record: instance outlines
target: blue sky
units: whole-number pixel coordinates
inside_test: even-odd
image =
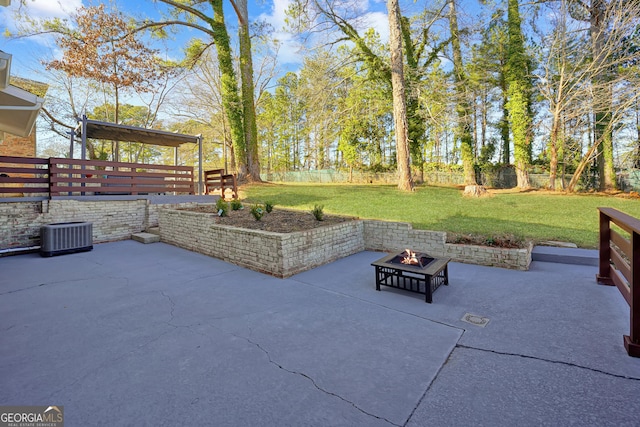
[[[40,19],[57,18],[65,18],[83,5],[87,6],[103,3],[107,4],[112,3],[120,10],[139,19],[147,18],[156,19],[160,17],[162,10],[167,10],[167,5],[153,0],[24,0],[28,16]],[[41,60],[50,60],[60,55],[53,38],[49,36],[35,36],[18,39],[8,39],[0,34],[0,49],[13,55],[12,74],[37,79],[42,69]],[[296,70],[303,60],[298,45],[292,36],[282,31],[285,21],[285,11],[292,0],[248,0],[251,21],[262,20],[268,22],[275,30],[274,36],[282,43],[278,55],[278,63],[283,70]],[[388,24],[386,12],[386,0],[342,0],[342,4],[346,4],[358,11],[360,15],[358,19],[365,27],[374,27],[378,32],[384,42],[388,39]],[[0,32],[4,33],[6,29],[15,34],[16,27],[15,12],[21,5],[21,0],[13,0],[10,7],[0,7]],[[478,0],[459,0],[458,7],[460,25],[470,24],[477,20]],[[185,45],[189,38],[202,36],[198,31],[182,27],[174,42],[167,43],[172,50],[169,55],[177,59],[181,54],[180,48]],[[400,0],[403,14],[410,15],[416,13],[429,4],[437,1],[417,2],[413,0]],[[228,0],[224,0],[227,12],[225,17],[232,37],[236,35],[235,22],[235,15]]]
[[[49,60],[60,55],[53,38],[49,36],[33,36],[28,38],[10,39],[0,36],[0,49],[13,55],[12,74],[30,78],[38,79],[38,74],[42,71],[41,60]],[[289,69],[294,68],[302,62],[298,47],[292,36],[282,31],[285,17],[285,12],[290,0],[249,0],[250,20],[260,19],[270,23],[276,32],[275,36],[282,44],[278,56],[279,65]],[[57,17],[63,19],[83,5],[88,6],[92,4],[109,3],[109,0],[26,0],[26,11],[30,17],[44,19]],[[381,33],[383,39],[387,39],[388,27],[386,16],[386,3],[382,0],[351,0],[357,4],[367,22]],[[119,9],[138,18],[159,18],[161,10],[166,10],[166,5],[150,0],[112,0]],[[16,10],[21,7],[20,0],[14,0],[9,8],[0,7],[0,31],[5,32],[5,30],[15,33],[17,23],[14,18]],[[189,38],[202,36],[196,31],[182,28],[174,41],[167,45],[174,50],[169,54],[176,57],[180,55],[180,48]],[[230,35],[235,35],[235,16],[227,1],[228,10],[226,17]]]

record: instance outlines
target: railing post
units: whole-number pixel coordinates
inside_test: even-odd
[[[624,336],[624,345],[629,355],[633,357],[640,357],[640,235],[637,231],[631,232],[631,248],[632,252],[630,255],[631,267],[630,294],[630,336]]]
[[[609,216],[600,210],[599,241],[599,271],[596,277],[598,283],[605,285],[613,285],[613,282],[611,278],[611,271],[610,260],[611,254],[610,239],[611,237],[610,220]]]

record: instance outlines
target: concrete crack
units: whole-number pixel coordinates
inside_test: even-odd
[[[64,280],[52,282],[48,282],[42,283],[35,285],[29,286],[24,288],[16,289],[0,293],[0,296],[5,295],[26,291],[37,288],[47,286],[51,286],[61,284],[69,284],[79,282],[87,281],[96,278],[94,277],[86,277],[88,278],[83,278],[72,280]],[[104,276],[110,278],[114,278],[111,276]],[[128,284],[128,279],[122,278],[127,281]]]
[[[474,350],[501,355],[509,356],[513,356],[556,364],[573,367],[586,370],[593,372],[602,374],[616,378],[625,379],[635,381],[640,381],[640,378],[617,374],[598,369],[580,365],[574,363],[550,359],[516,353],[504,352],[493,350],[469,346],[461,344],[456,344],[456,348],[458,348]]]
[[[159,293],[169,301],[170,305],[170,318],[167,324],[171,326],[176,326],[178,325],[173,325],[172,322],[174,319],[174,315],[175,303],[170,296],[164,293],[164,291],[159,291]]]
[[[430,390],[442,371],[449,361],[456,347],[453,347],[447,357],[447,360],[441,365],[429,384],[428,385],[418,401],[405,421],[402,426],[406,427],[414,415],[416,411]]]
[[[250,338],[231,333],[231,335],[244,340],[253,345],[266,355],[270,363],[282,370],[291,374],[301,376],[310,382],[315,388],[321,392],[339,399],[348,404],[360,412],[366,415],[386,422],[394,426],[403,427],[399,424],[397,424],[383,417],[371,413],[361,408],[353,402],[335,393],[323,388],[310,376],[302,372],[290,370],[273,360],[269,352],[258,343],[250,339]]]
[[[173,323],[175,318],[175,313],[174,315],[176,305],[174,300],[168,295],[163,291],[155,291],[157,292],[168,300],[170,304],[170,319],[164,323],[167,325],[177,329],[178,328],[184,328],[189,329],[195,326],[198,326],[202,323],[196,323],[181,325]],[[197,334],[202,336],[206,336],[206,335],[196,332]]]

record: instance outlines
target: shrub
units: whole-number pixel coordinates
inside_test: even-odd
[[[274,207],[274,203],[271,201],[265,201],[264,204],[264,208],[267,213],[271,213]]]
[[[311,212],[317,221],[322,221],[324,216],[323,209],[324,206],[322,205],[315,205],[312,211]]]
[[[218,216],[222,217],[226,217],[228,215],[229,205],[227,202],[225,202],[223,198],[219,198],[216,202],[216,206],[215,204],[217,210]]]
[[[231,209],[235,211],[235,210],[239,210],[243,208],[243,206],[240,200],[238,199],[233,199],[230,204],[231,204]]]
[[[262,207],[261,206],[256,204],[257,205],[253,205],[250,212],[254,217],[256,221],[260,221],[263,215],[264,215],[264,211]]]

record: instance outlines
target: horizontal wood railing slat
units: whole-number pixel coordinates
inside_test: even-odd
[[[44,187],[0,187],[0,193],[17,193],[15,194],[24,193],[49,193],[49,186]]]
[[[12,177],[8,178],[4,177],[0,177],[0,183],[8,183],[6,184],[15,183],[48,183],[49,179],[45,177],[37,177],[33,178],[29,177]]]
[[[612,250],[611,254],[611,258],[617,270],[620,272],[627,282],[630,282],[631,278],[631,267],[629,263],[625,260],[621,254],[614,250]]]
[[[30,164],[49,164],[49,159],[39,158],[27,157],[5,156],[0,156],[0,163],[7,163]]]
[[[625,253],[630,253],[631,251],[631,243],[628,239],[624,237],[619,233],[615,230],[611,229],[611,241],[617,246]]]
[[[623,276],[621,272],[615,269],[612,269],[612,279],[614,283],[621,293],[629,305],[631,302],[631,298],[630,289],[628,286],[626,281]]]
[[[42,168],[36,168],[6,167],[0,166],[0,173],[11,174],[11,173],[24,174],[45,174],[45,175],[49,173],[48,169]]]

